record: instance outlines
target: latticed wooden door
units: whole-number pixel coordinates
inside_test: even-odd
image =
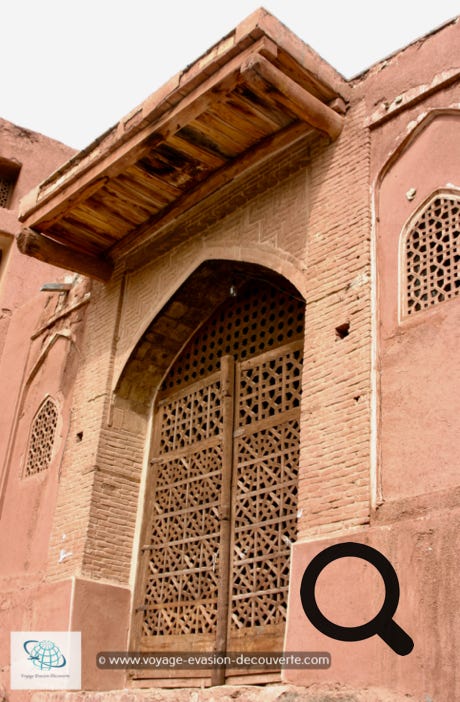
[[[147,651],[282,651],[289,579],[290,546],[296,534],[298,451],[304,304],[291,293],[261,282],[253,282],[235,299],[230,299],[195,335],[166,377],[156,404],[150,481],[142,551],[138,646]]]
[[[289,579],[290,546],[296,536],[300,382],[303,344],[299,341],[287,344],[242,362],[237,368],[236,407],[234,432],[232,500],[233,529],[232,534],[230,625],[228,635],[228,650],[282,651]]]

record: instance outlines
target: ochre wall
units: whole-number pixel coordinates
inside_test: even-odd
[[[61,367],[67,363],[69,342],[62,337],[57,344],[52,343],[49,355],[41,344],[49,334],[45,334],[34,342],[31,337],[42,326],[44,319],[58,299],[39,292],[43,283],[62,280],[67,272],[48,264],[24,257],[17,249],[14,239],[20,230],[17,214],[19,199],[72,155],[74,150],[53,140],[0,119],[0,157],[20,166],[19,174],[7,209],[0,207],[0,247],[4,253],[0,267],[0,381],[1,387],[0,440],[0,665],[2,672],[0,684],[9,685],[9,631],[53,628],[65,629],[68,623],[71,597],[71,582],[67,580],[52,584],[45,583],[45,575],[53,507],[58,487],[57,478],[64,442],[71,397],[69,382],[55,371],[56,351],[60,358]],[[59,393],[61,414],[55,452],[49,473],[31,477],[29,482],[21,481],[30,422],[46,394]],[[35,363],[36,377],[31,378]],[[43,350],[42,362],[37,362]]]
[[[99,674],[94,667],[94,651],[127,646],[135,576],[149,442],[150,409],[140,385],[155,351],[145,332],[156,318],[170,335],[188,320],[161,314],[170,299],[205,261],[224,260],[259,264],[288,278],[306,300],[305,349],[299,477],[299,539],[294,547],[286,643],[287,650],[331,650],[334,660],[328,673],[285,672],[285,679],[304,684],[327,679],[363,687],[375,685],[433,699],[457,699],[452,652],[459,649],[450,617],[457,606],[455,589],[457,496],[455,415],[458,408],[458,298],[401,322],[398,317],[398,244],[404,223],[435,188],[459,186],[458,113],[426,117],[436,110],[458,110],[458,86],[453,77],[451,56],[458,43],[459,25],[451,25],[375,67],[354,83],[343,132],[334,144],[319,136],[306,138],[207,201],[196,215],[171,226],[163,240],[121,262],[107,286],[93,282],[89,299],[83,281],[76,281],[63,318],[52,321],[54,307],[43,308],[44,299],[27,303],[12,319],[4,348],[3,385],[12,399],[0,429],[5,440],[3,452],[6,533],[10,535],[17,510],[29,512],[18,531],[18,552],[4,561],[3,600],[9,610],[7,629],[40,621],[38,607],[51,608],[56,626],[76,626],[84,632],[85,686],[103,689],[124,684],[123,674]],[[414,637],[415,651],[402,659],[377,638],[352,644],[333,640],[312,629],[302,611],[298,588],[303,571],[312,556],[329,544],[346,540],[362,541],[379,549],[392,561],[401,581],[401,602],[394,618]],[[325,574],[320,606],[340,623],[351,624],[371,616],[382,594],[382,583],[370,567],[343,560]],[[46,476],[34,476],[30,489],[19,479],[28,425],[45,387],[62,401],[61,450]],[[35,375],[32,370],[53,333],[69,331],[54,342]],[[221,217],[218,201],[224,197],[234,205],[231,214]],[[131,355],[140,342],[144,343],[145,357]],[[42,522],[37,539],[33,527],[38,514]],[[417,189],[414,201],[406,198],[409,188]],[[57,592],[52,609],[46,597]],[[31,340],[48,319],[49,327]],[[38,276],[56,275],[49,267]]]
[[[20,166],[19,174],[7,209],[0,207],[0,248],[4,253],[0,266],[0,359],[12,313],[38,292],[43,282],[51,282],[63,276],[63,271],[55,267],[21,255],[14,244],[14,237],[20,232],[20,224],[17,218],[17,211],[20,198],[69,158],[75,152],[69,147],[34,132],[17,126],[5,120],[0,119],[0,158]]]
[[[372,209],[372,241],[374,293],[372,304],[375,343],[372,356],[376,396],[370,424],[375,453],[370,466],[375,484],[369,527],[342,533],[339,538],[300,542],[293,546],[293,553],[286,650],[331,651],[332,665],[329,671],[285,671],[284,680],[304,684],[334,679],[362,689],[373,685],[427,700],[454,700],[459,696],[456,674],[460,629],[458,625],[459,598],[457,584],[459,542],[458,416],[460,379],[458,359],[460,298],[456,297],[403,319],[400,314],[400,285],[401,237],[405,225],[432,193],[443,189],[460,195],[460,121],[458,80],[453,69],[460,28],[457,22],[378,65],[354,85],[355,95],[362,94],[366,103],[370,142],[370,202]],[[358,642],[340,642],[317,632],[303,613],[299,593],[302,576],[310,560],[324,548],[341,541],[355,541],[371,545],[387,556],[397,573],[402,594],[394,619],[415,640],[412,653],[403,657],[397,655],[377,636]],[[336,624],[355,626],[366,623],[380,610],[385,592],[381,578],[372,566],[353,558],[343,558],[326,567],[318,581],[317,600],[323,612]],[[413,200],[406,194],[415,188]]]

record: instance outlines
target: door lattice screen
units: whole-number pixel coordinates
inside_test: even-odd
[[[301,379],[302,345],[297,343],[245,362],[240,366],[234,451],[235,477],[233,492],[234,508],[231,626],[232,630],[259,626],[276,625],[285,622],[289,574],[290,544],[295,540],[296,530],[298,453],[299,449],[299,425],[298,421]]]
[[[187,650],[281,650],[286,616],[290,547],[296,536],[297,481],[304,302],[265,283],[252,283],[243,295],[226,303],[198,332],[175,363],[164,382],[157,403],[154,429],[151,486],[144,531],[139,648],[170,651]]]
[[[222,428],[222,414],[220,410],[220,383],[213,377],[209,382],[182,392],[160,402],[158,410],[160,417],[160,454],[156,462],[156,481],[152,512],[150,543],[143,548],[149,555],[149,566],[145,590],[144,636],[154,636],[202,634],[215,631],[217,612],[217,585],[216,560],[220,537],[219,498],[222,480],[221,475],[222,451],[220,436]]]

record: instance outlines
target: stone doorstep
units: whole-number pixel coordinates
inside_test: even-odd
[[[262,686],[226,686],[198,689],[194,688],[166,689],[155,688],[145,689],[128,689],[108,691],[69,691],[65,692],[51,691],[47,692],[43,691],[33,693],[30,698],[30,702],[411,702],[415,702],[415,697],[381,688],[355,689],[340,685],[313,685],[308,688],[281,684]]]

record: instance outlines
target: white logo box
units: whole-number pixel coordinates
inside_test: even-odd
[[[55,631],[17,631],[10,634],[10,685],[12,690],[20,689],[35,690],[81,690],[81,632]]]

